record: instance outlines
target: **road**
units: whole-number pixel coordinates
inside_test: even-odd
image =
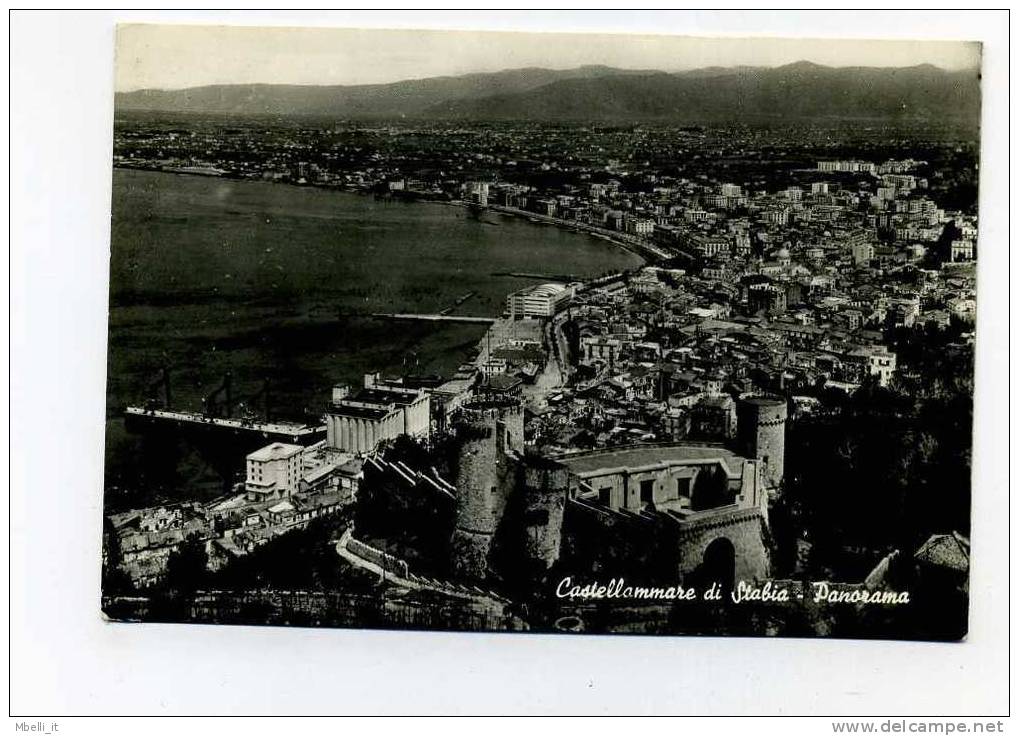
[[[646,239],[626,233],[611,230],[575,220],[566,220],[515,208],[489,204],[489,209],[496,212],[524,217],[536,221],[589,233],[600,237],[632,251],[645,258],[652,261],[668,259],[675,254],[657,245]]]
[[[547,405],[547,396],[559,390],[568,383],[572,374],[572,368],[569,363],[569,346],[563,329],[568,320],[566,313],[561,313],[544,324],[542,338],[547,354],[546,362],[533,385],[524,387],[523,394],[524,400],[536,407],[543,407]]]

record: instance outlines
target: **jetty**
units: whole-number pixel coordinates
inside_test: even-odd
[[[268,421],[254,418],[240,419],[230,417],[212,416],[190,411],[131,406],[125,408],[125,417],[129,428],[141,430],[147,425],[161,425],[187,431],[197,430],[222,434],[250,435],[266,442],[278,441],[306,446],[324,439],[326,434],[326,425],[312,425],[283,421]]]
[[[549,274],[526,272],[495,272],[491,275],[499,277],[509,277],[525,279],[530,279],[551,282],[571,283],[584,280],[579,277],[568,274]]]
[[[458,323],[465,324],[481,324],[490,325],[496,323],[496,318],[491,317],[466,316],[435,313],[429,314],[407,313],[375,313],[371,316],[376,319],[394,321],[413,321],[436,322]]]

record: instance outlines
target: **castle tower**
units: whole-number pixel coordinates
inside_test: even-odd
[[[739,400],[737,407],[737,441],[739,449],[745,456],[762,460],[764,467],[763,474],[765,486],[770,489],[778,488],[784,479],[785,427],[787,416],[787,402],[783,399],[760,396],[754,396]]]
[[[456,505],[457,517],[451,543],[453,571],[467,577],[484,578],[489,568],[489,555],[495,533],[505,510],[506,503],[516,484],[516,456],[523,451],[523,408],[517,400],[499,397],[479,397],[464,404],[455,429],[460,442],[456,480],[457,494]]]
[[[554,462],[535,458],[526,458],[524,469],[523,504],[524,547],[528,561],[546,570],[559,559],[564,510],[568,493],[570,479],[569,470],[564,466]]]

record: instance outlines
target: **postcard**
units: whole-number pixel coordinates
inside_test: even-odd
[[[159,25],[123,25],[117,31],[103,546],[102,611],[111,620],[571,634],[727,635],[960,640],[967,633],[980,123],[980,43]]]

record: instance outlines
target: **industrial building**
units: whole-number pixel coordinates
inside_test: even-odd
[[[430,397],[426,392],[381,379],[378,374],[366,374],[363,388],[352,394],[347,386],[334,386],[331,404],[325,410],[325,421],[327,428],[327,445],[334,449],[357,454],[371,453],[382,442],[404,435],[426,438],[430,435]]]

